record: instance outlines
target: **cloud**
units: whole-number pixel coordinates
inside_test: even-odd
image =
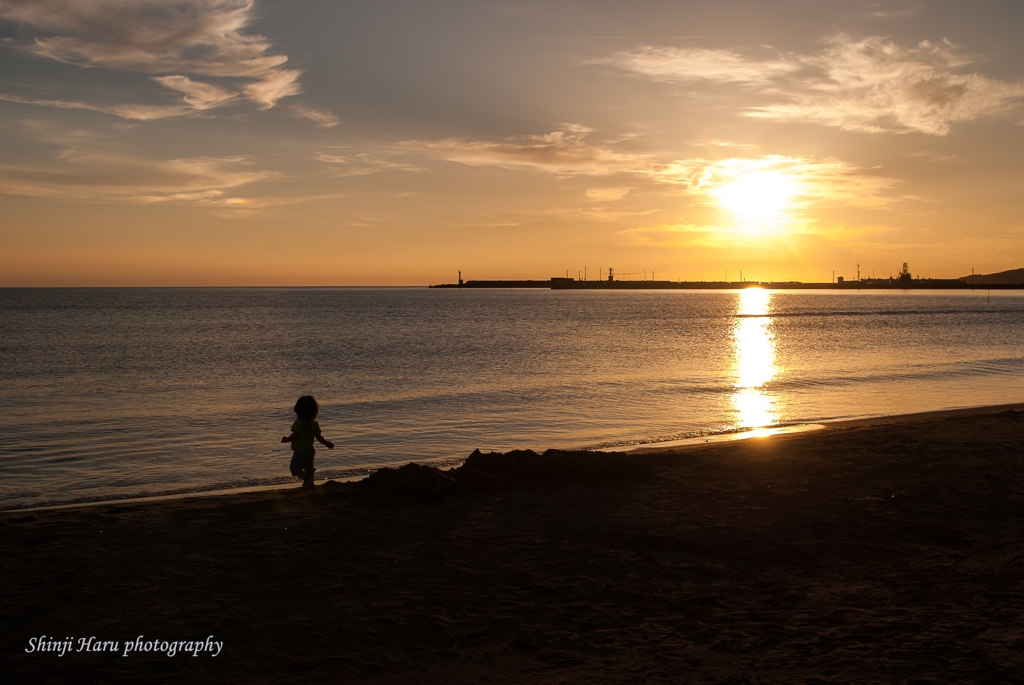
[[[153,80],[170,89],[178,91],[184,94],[184,100],[193,110],[204,110],[220,106],[237,97],[239,93],[228,91],[216,85],[194,81],[185,76],[175,75],[171,76],[155,77]]]
[[[270,210],[310,202],[334,200],[351,197],[347,194],[335,193],[307,196],[303,195],[293,196],[276,196],[262,195],[258,197],[231,195],[219,190],[211,190],[192,193],[178,193],[171,195],[142,195],[131,197],[130,200],[142,204],[177,203],[186,203],[209,208],[215,216],[236,219],[268,214]]]
[[[904,47],[882,37],[870,37],[858,41],[841,32],[823,39],[821,52],[809,55],[783,54],[768,60],[751,59],[733,51],[686,48],[649,48],[616,54],[606,62],[660,81],[734,83],[773,97],[785,97],[784,101],[747,108],[746,116],[783,121],[807,121],[844,129],[871,132],[919,132],[931,135],[946,135],[952,124],[1002,113],[1010,109],[1024,94],[1024,82],[1005,82],[962,70],[976,62],[951,43],[923,41],[912,47]]]
[[[888,232],[892,230],[884,226],[819,225],[813,222],[801,221],[788,224],[780,230],[761,227],[754,229],[742,226],[724,226],[717,224],[703,224],[682,222],[671,224],[642,225],[618,231],[627,244],[662,247],[701,247],[717,249],[752,249],[758,251],[778,249],[783,244],[778,241],[780,234],[792,238],[797,236],[819,240],[840,240],[847,245],[853,240]]]
[[[250,161],[243,157],[209,158],[189,158],[166,160],[155,160],[88,150],[64,150],[51,164],[34,166],[0,165],[0,193],[98,201],[127,201],[147,203],[158,201],[209,201],[217,197],[230,202],[225,196],[228,191],[269,178],[271,173],[251,168]]]
[[[22,53],[86,67],[159,75],[161,84],[184,93],[186,103],[197,110],[230,102],[240,93],[264,109],[274,106],[279,99],[299,93],[298,70],[281,68],[288,56],[271,53],[273,45],[266,37],[244,33],[244,29],[255,19],[253,0],[0,0],[0,19],[19,24],[19,35],[31,35],[33,39],[9,43]],[[237,92],[191,80],[186,74],[245,80]]]
[[[676,48],[651,46],[632,51],[621,52],[609,58],[598,61],[664,81],[682,82],[691,81],[709,81],[723,83],[769,84],[777,77],[793,73],[801,68],[801,63],[786,58],[762,61],[749,60],[736,51],[695,48]]]
[[[565,177],[599,177],[614,174],[628,175],[670,188],[668,195],[686,195],[697,205],[725,208],[737,214],[757,214],[761,220],[771,215],[792,219],[810,205],[821,206],[873,208],[890,204],[893,200],[889,191],[899,184],[899,180],[866,173],[858,167],[834,158],[772,155],[747,158],[710,159],[699,157],[661,161],[652,156],[619,152],[609,146],[588,142],[589,128],[568,125],[564,130],[540,136],[519,136],[499,141],[468,141],[460,139],[404,143],[401,147],[463,164],[542,172]],[[590,187],[583,194],[592,201],[616,201],[625,197],[634,186]],[[320,154],[321,161],[348,162],[346,157],[330,157]],[[610,215],[603,208],[589,211]]]
[[[844,34],[836,34],[825,41],[826,50],[808,61],[821,69],[825,77],[808,84],[811,92],[793,102],[754,108],[749,112],[750,116],[774,119],[811,121],[847,129],[873,132],[884,131],[916,131],[933,135],[946,135],[952,123],[971,120],[1005,111],[1024,94],[1024,82],[1012,83],[990,79],[976,73],[960,74],[955,69],[971,64],[972,60],[959,54],[952,44],[923,41],[913,48],[906,48],[878,37],[854,41]]]
[[[0,100],[4,101],[65,109],[94,111],[117,116],[126,119],[141,121],[148,121],[183,115],[191,112],[190,108],[179,106],[160,106],[129,104],[101,105],[74,101],[34,98],[27,98],[5,94],[0,94]]]
[[[633,188],[629,187],[608,187],[606,188],[591,188],[586,190],[584,194],[588,199],[596,201],[616,201],[621,199],[627,195]]]
[[[733,158],[718,160],[695,158],[674,161],[649,169],[646,174],[660,183],[676,185],[703,204],[721,205],[728,196],[730,187],[745,192],[756,192],[759,184],[776,194],[784,194],[787,206],[796,211],[808,204],[839,206],[878,207],[891,201],[885,192],[898,184],[899,180],[866,174],[857,167],[836,159],[773,155],[757,158]]]
[[[324,163],[332,166],[336,169],[333,175],[342,177],[370,175],[385,170],[394,170],[412,172],[420,172],[427,170],[423,167],[403,162],[385,159],[381,156],[368,153],[361,153],[351,156],[326,154],[318,151],[314,158]]]
[[[923,151],[916,151],[905,153],[905,156],[930,162],[945,162],[964,161],[963,156],[951,154],[942,153],[932,150],[925,150]]]
[[[275,70],[264,78],[246,86],[244,92],[249,99],[258,104],[261,110],[272,108],[276,104],[277,100],[301,93],[301,88],[297,80],[301,72],[297,70]]]
[[[601,146],[590,144],[586,139],[591,129],[575,125],[566,125],[564,129],[543,135],[531,135],[508,138],[501,141],[471,141],[453,138],[435,141],[412,141],[403,143],[402,147],[471,166],[492,166],[504,168],[538,170],[565,176],[588,175],[603,175],[635,169],[645,163],[646,157],[616,152]]]
[[[607,206],[592,206],[570,211],[566,213],[566,219],[570,221],[584,220],[609,223],[616,222],[620,222],[625,219],[632,219],[658,213],[658,209],[636,210],[619,210],[611,209]]]
[[[903,19],[915,16],[918,12],[919,8],[913,7],[902,9],[880,9],[872,11],[868,11],[865,16],[872,19]]]
[[[659,247],[720,247],[729,242],[751,243],[749,233],[741,233],[715,225],[679,223],[668,225],[639,226],[619,231],[619,235],[623,236],[630,244]]]
[[[603,176],[618,173],[651,180],[657,184],[672,186],[700,203],[721,205],[728,186],[742,193],[766,186],[774,186],[766,191],[787,194],[787,206],[797,208],[811,202],[848,206],[871,207],[889,203],[885,192],[897,184],[898,180],[867,174],[857,167],[836,159],[773,155],[751,158],[706,159],[697,157],[659,162],[651,156],[618,152],[587,140],[590,129],[580,126],[567,126],[564,130],[542,135],[519,136],[499,141],[468,141],[460,139],[406,142],[402,148],[473,166],[486,166],[544,172],[561,176]],[[621,199],[632,190],[632,185],[586,189],[584,195],[594,201],[612,201]],[[319,154],[317,158],[324,162],[351,163],[351,158]]]
[[[340,123],[338,118],[332,113],[314,109],[303,105],[292,104],[289,108],[296,117],[308,119],[312,121],[322,128],[330,128],[336,126]]]
[[[554,220],[576,225],[581,220],[586,221],[606,223],[620,222],[625,219],[635,219],[659,213],[659,208],[647,208],[643,209],[631,208],[614,208],[607,205],[586,205],[582,206],[572,206],[550,207],[542,209],[523,209],[509,210],[505,216],[520,217],[516,220],[496,221],[492,223],[467,223],[462,225],[492,226],[513,225],[525,225],[539,220],[547,223]]]

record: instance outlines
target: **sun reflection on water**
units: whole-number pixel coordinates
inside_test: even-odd
[[[738,300],[736,321],[733,332],[736,361],[733,403],[737,413],[737,423],[740,427],[751,428],[763,427],[778,422],[773,397],[764,390],[764,386],[776,375],[774,335],[770,327],[771,292],[760,288],[750,288],[741,291]]]

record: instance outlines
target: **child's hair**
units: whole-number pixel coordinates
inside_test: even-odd
[[[319,410],[319,406],[315,398],[310,395],[304,395],[298,399],[294,407],[294,411],[298,418],[311,421],[317,416]]]

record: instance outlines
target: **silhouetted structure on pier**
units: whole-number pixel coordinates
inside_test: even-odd
[[[544,288],[556,290],[728,290],[754,288],[763,288],[777,290],[821,289],[844,290],[928,290],[932,289],[961,290],[982,287],[989,289],[1024,289],[1024,268],[987,275],[981,275],[969,276],[956,279],[945,279],[913,278],[906,262],[895,277],[858,279],[850,282],[839,276],[835,283],[807,283],[794,281],[780,282],[758,281],[698,281],[614,280],[614,271],[609,267],[607,280],[582,280],[570,277],[553,277],[547,280],[473,280],[463,281],[460,270],[458,284],[441,284],[428,286],[432,288]]]

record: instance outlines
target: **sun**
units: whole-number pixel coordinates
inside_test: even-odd
[[[743,220],[758,225],[768,224],[779,218],[791,204],[791,200],[800,190],[798,182],[784,173],[776,170],[759,170],[745,173],[719,186],[710,192],[720,206],[731,212]]]

